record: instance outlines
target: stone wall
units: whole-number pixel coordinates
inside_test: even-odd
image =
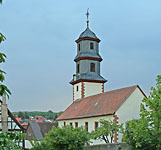
[[[88,146],[84,149],[87,150],[130,150],[128,146],[124,143],[119,143],[113,144],[115,143],[109,143],[111,144],[106,144],[94,145]]]

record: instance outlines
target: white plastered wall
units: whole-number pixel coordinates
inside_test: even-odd
[[[81,82],[73,85],[74,87],[73,91],[74,90],[73,92],[74,96],[74,100],[81,99],[81,95],[82,89],[81,85],[82,83]],[[77,85],[78,87],[78,92],[77,89]]]
[[[113,122],[113,115],[109,115],[105,116],[95,117],[88,118],[76,119],[68,120],[58,121],[58,125],[59,127],[63,127],[64,126],[64,122],[67,124],[65,125],[70,125],[71,122],[74,128],[75,126],[75,122],[78,122],[78,127],[82,127],[80,126],[84,127],[85,126],[85,122],[88,122],[88,132],[93,132],[91,131],[95,130],[95,122],[99,122],[101,120],[99,119],[112,120]],[[104,141],[96,140],[92,140],[93,143],[91,144],[105,144],[105,143]],[[99,125],[100,127],[100,124]]]
[[[140,106],[141,102],[144,97],[143,93],[141,92],[139,88],[136,88],[134,91],[121,106],[116,112],[116,114],[118,117],[118,121],[121,125],[122,122],[125,128],[125,122],[126,122],[133,119],[139,119],[140,110]],[[122,137],[121,133],[118,137],[118,142],[120,142],[122,138]]]
[[[85,97],[92,96],[90,95],[95,95],[101,93],[102,93],[102,84],[104,83],[97,83],[87,82],[83,82],[85,83],[84,87],[85,85]]]
[[[36,142],[33,140],[25,140],[25,147],[26,149],[30,149],[34,146],[32,146],[31,142],[34,143]],[[39,141],[38,141],[39,143],[41,142]]]
[[[32,148],[32,145],[29,140],[25,140],[25,148],[30,149]]]

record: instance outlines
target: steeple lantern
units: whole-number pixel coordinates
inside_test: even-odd
[[[99,45],[100,39],[98,38],[97,37],[94,32],[92,32],[89,28],[89,21],[88,19],[89,13],[87,9],[87,27],[84,32],[81,33],[79,37],[76,41],[77,45],[77,54],[74,60],[76,63],[76,73],[73,77],[72,81],[70,82],[73,86],[73,98],[74,100],[81,99],[88,96],[93,95],[104,92],[104,84],[107,80],[104,79],[100,74],[100,63],[102,60],[101,56],[99,54]]]

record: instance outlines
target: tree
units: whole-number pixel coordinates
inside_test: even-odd
[[[53,119],[54,120],[56,120],[57,116],[58,118],[58,113],[57,115],[56,113]]]
[[[0,149],[3,150],[22,150],[22,147],[18,146],[18,143],[22,142],[23,138],[24,140],[25,135],[19,132],[6,132],[4,133],[0,133]]]
[[[142,102],[140,110],[140,119],[138,120],[132,120],[128,122],[127,121],[124,137],[124,141],[131,145],[133,149],[142,150],[146,150],[153,149],[160,150],[161,148],[161,75],[158,75],[156,81],[157,81],[156,86],[156,88],[152,87],[151,89],[150,96],[146,97],[142,100]]]
[[[31,149],[34,150],[42,150],[46,149],[51,150],[83,150],[83,149],[85,145],[90,139],[89,135],[86,130],[85,130],[82,128],[74,128],[71,126],[64,126],[66,127],[59,128],[53,127],[51,131],[45,136],[44,141],[43,139],[39,145],[38,141],[35,146]]]
[[[3,150],[22,150],[22,147],[19,146],[19,143],[24,139],[25,135],[19,132],[15,132],[17,131],[13,132],[10,132],[0,133],[0,149]],[[4,71],[0,69],[0,96],[3,96],[3,94],[7,95],[9,99],[9,95],[11,95],[11,93],[9,89],[3,84],[3,82],[5,79],[4,74],[7,74]],[[4,53],[0,52],[0,63],[4,63],[6,58],[6,55]],[[1,32],[0,34],[0,43],[7,39],[5,37]],[[0,4],[2,4],[2,0],[0,0]]]
[[[2,70],[0,68],[0,96],[2,96],[4,94],[8,96],[8,98],[10,94],[11,96],[11,93],[9,89],[8,89],[6,85],[3,84],[3,82],[5,79],[4,74],[7,74]],[[0,52],[0,63],[4,63],[6,58],[6,55],[4,53]],[[1,43],[2,42],[6,39],[4,35],[1,33],[0,34],[0,45]],[[2,3],[2,0],[0,0],[0,3]]]
[[[29,119],[29,117],[28,112],[24,112],[24,118],[22,119]]]
[[[7,74],[2,70],[0,68],[0,96],[2,96],[4,94],[8,96],[8,98],[10,94],[11,96],[11,93],[9,89],[6,87],[8,86],[6,86],[3,84],[2,84],[5,79],[4,74]],[[0,52],[0,63],[4,63],[6,58],[6,55],[5,54]],[[0,43],[6,39],[4,35],[1,33],[0,34]]]
[[[98,139],[103,140],[107,143],[111,143],[113,142],[114,134],[117,133],[122,133],[123,129],[122,125],[117,124],[112,121],[109,121],[101,119],[100,122],[100,127],[97,128],[95,132],[94,130],[92,133],[91,132],[93,139]]]
[[[24,113],[20,111],[19,112],[17,116],[19,118],[23,118],[24,120]]]

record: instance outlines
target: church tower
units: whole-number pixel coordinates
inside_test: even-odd
[[[105,92],[104,91],[104,84],[107,80],[104,79],[100,74],[100,63],[102,60],[101,56],[99,54],[99,45],[100,39],[98,38],[97,37],[94,32],[92,32],[89,28],[89,22],[88,18],[89,14],[87,9],[87,27],[84,32],[81,33],[79,37],[76,41],[77,45],[77,54],[74,60],[76,64],[76,74],[73,75],[73,78],[71,82],[70,82],[73,86],[73,100],[82,99],[82,98],[97,94]]]

